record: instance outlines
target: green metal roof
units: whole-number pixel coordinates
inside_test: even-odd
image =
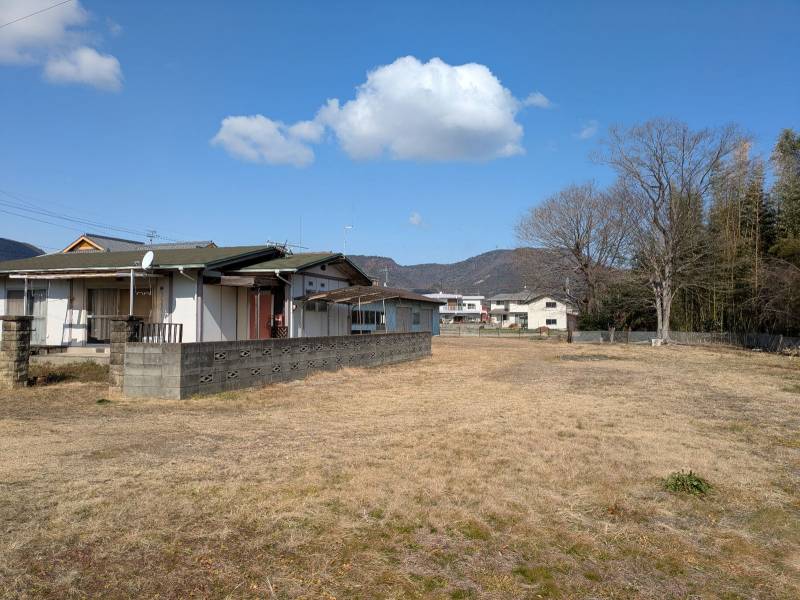
[[[310,252],[308,253],[297,253],[253,264],[237,270],[241,272],[248,273],[270,271],[295,272],[322,264],[333,264],[349,269],[355,280],[367,285],[372,284],[369,276],[365,273],[354,263],[341,253],[323,252]]]
[[[139,266],[148,247],[143,246],[141,250],[112,252],[61,253],[44,255],[26,259],[0,262],[0,273],[23,273],[127,269]],[[153,269],[173,269],[178,267],[203,268],[234,262],[239,258],[243,261],[268,257],[271,252],[281,252],[274,246],[256,246],[215,247],[170,249],[154,249]]]
[[[299,253],[287,255],[283,257],[265,261],[251,265],[240,270],[245,271],[270,271],[274,270],[285,271],[297,270],[310,267],[325,262],[339,258],[343,258],[342,254],[327,252],[319,252],[315,253]]]

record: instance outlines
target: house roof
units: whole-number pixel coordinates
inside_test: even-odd
[[[79,271],[112,270],[135,268],[140,266],[144,253],[152,247],[145,245],[134,251],[56,253],[25,259],[0,262],[0,273],[29,273]],[[277,255],[282,251],[274,246],[236,246],[232,247],[172,248],[154,250],[153,269],[174,269],[179,267],[194,268],[203,268],[229,266],[231,262],[246,262],[250,260],[258,260]]]
[[[288,254],[279,258],[268,260],[251,265],[241,270],[246,271],[287,271],[298,270],[329,262],[338,258],[343,258],[343,255],[339,253],[323,252],[314,252],[310,253],[304,253]]]
[[[239,270],[243,273],[268,272],[295,272],[325,264],[334,264],[349,271],[354,278],[367,285],[371,283],[369,276],[347,257],[340,253],[324,252],[312,252],[291,254],[250,265]]]
[[[357,304],[367,304],[384,300],[399,299],[415,301],[438,305],[445,303],[443,301],[435,299],[400,288],[392,288],[380,286],[368,286],[364,285],[337,289],[324,292],[307,294],[303,299],[308,300],[319,300],[334,303]]]
[[[139,250],[143,247],[150,249],[180,249],[201,248],[215,245],[213,241],[207,240],[173,242],[167,243],[147,244],[142,241],[107,236],[91,233],[85,233],[64,248],[63,252],[96,252],[103,251],[108,252],[131,251]],[[91,250],[75,250],[74,248],[84,240],[96,248]]]
[[[489,298],[489,302],[499,302],[508,300],[519,303],[525,304],[546,298],[558,301],[572,308],[573,302],[560,293],[541,293],[535,294],[530,291],[523,291],[521,292],[502,294],[498,294]],[[492,313],[503,312],[502,310],[495,309]]]
[[[505,301],[526,302],[534,298],[534,294],[530,291],[520,291],[522,292],[506,293],[498,294],[487,299],[490,301],[496,302]]]

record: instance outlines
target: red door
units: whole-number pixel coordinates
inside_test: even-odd
[[[251,290],[248,295],[249,325],[249,339],[265,339],[271,337],[272,296],[270,292],[258,290]]]

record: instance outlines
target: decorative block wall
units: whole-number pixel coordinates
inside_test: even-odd
[[[304,378],[311,373],[348,367],[362,367],[389,364],[422,358],[431,355],[431,332],[347,336],[174,344],[127,343],[125,348],[124,363],[124,394],[131,397],[155,397],[180,399],[199,394],[209,394],[265,385],[270,383]]]

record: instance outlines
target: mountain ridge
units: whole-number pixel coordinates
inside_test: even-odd
[[[22,259],[28,258],[44,254],[43,250],[31,244],[6,238],[0,238],[0,261]]]
[[[524,248],[520,249],[497,249],[452,263],[423,263],[412,265],[400,265],[390,257],[367,255],[353,255],[347,256],[372,278],[383,283],[388,275],[388,286],[410,289],[419,293],[444,292],[490,296],[499,293],[517,292],[535,283],[539,287],[555,291],[561,287],[557,278],[545,276],[553,270],[549,267],[560,261],[553,253],[545,249]],[[536,270],[535,265],[544,267]]]

